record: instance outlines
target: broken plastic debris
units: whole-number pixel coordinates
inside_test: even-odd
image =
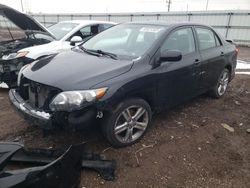
[[[221,123],[222,126],[230,132],[234,132],[234,128],[225,123]]]

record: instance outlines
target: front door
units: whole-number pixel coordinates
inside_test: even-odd
[[[179,50],[182,54],[182,59],[177,62],[162,62],[160,66],[157,68],[159,71],[158,88],[158,92],[159,98],[163,99],[162,104],[164,103],[169,106],[171,106],[182,102],[196,95],[198,91],[200,79],[200,74],[199,76],[200,68],[200,55],[196,48],[194,37],[194,33],[192,27],[181,27],[171,32],[163,44],[160,49],[161,52],[168,50]]]

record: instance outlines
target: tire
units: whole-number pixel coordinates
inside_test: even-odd
[[[148,129],[151,123],[152,116],[152,112],[150,107],[148,103],[144,100],[139,98],[132,98],[123,101],[117,105],[115,109],[107,114],[105,116],[102,127],[103,133],[106,138],[112,146],[117,147],[123,147],[131,145],[137,142],[141,139]]]
[[[221,73],[218,79],[216,84],[212,89],[210,92],[210,96],[214,98],[218,98],[222,97],[225,93],[227,89],[229,82],[230,78],[230,74],[229,70],[225,68]]]

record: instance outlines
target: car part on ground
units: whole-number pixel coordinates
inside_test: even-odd
[[[94,170],[99,173],[100,176],[104,179],[108,181],[113,181],[115,178],[116,160],[106,160],[104,156],[99,154],[91,153],[84,153],[82,157],[82,168]]]
[[[172,24],[156,22],[134,22],[117,25],[95,36],[76,48],[40,60],[20,72],[20,85],[18,89],[10,90],[9,94],[11,102],[16,110],[33,124],[37,124],[44,129],[53,128],[57,125],[76,129],[82,127],[89,121],[93,121],[97,118],[103,118],[102,129],[107,140],[115,147],[127,146],[139,141],[146,131],[151,121],[151,111],[159,111],[173,106],[207,92],[214,88],[220,92],[219,97],[224,94],[228,83],[234,78],[237,55],[237,50],[233,44],[227,42],[211,27],[200,24],[184,23]],[[222,74],[223,70],[227,70],[226,78]],[[139,119],[132,117],[140,114]],[[100,95],[95,92],[102,91]]]
[[[115,160],[106,160],[98,154],[94,154],[84,153],[84,144],[72,145],[66,150],[38,149],[25,149],[22,145],[15,143],[0,143],[0,188],[26,188],[41,187],[52,188],[56,187],[63,188],[74,188],[79,187],[81,170],[82,168],[86,168],[96,170],[105,180],[114,180],[114,173],[116,166]],[[37,165],[36,167],[32,167],[19,169],[16,169],[17,165],[15,164],[30,165]],[[5,167],[9,164],[14,164],[15,170],[5,170]]]
[[[25,57],[28,52],[24,53],[25,52],[18,53],[19,50],[32,46],[44,44],[48,43],[54,40],[54,36],[43,26],[38,22],[31,17],[27,15],[17,11],[5,5],[0,4],[0,14],[5,24],[1,25],[1,34],[10,35],[10,39],[6,40],[7,36],[3,36],[4,41],[0,41],[0,83],[4,82],[11,87],[16,87],[16,80],[18,72],[22,66],[26,64],[31,62],[32,60],[31,58]],[[13,32],[17,33],[14,36]]]
[[[56,187],[65,188],[74,188],[79,187],[81,170],[81,157],[83,146],[83,144],[72,146],[62,155],[52,162],[47,164],[48,165],[34,167],[23,169],[12,170],[8,171],[3,170],[14,155],[24,148],[20,145],[15,143],[4,143],[0,145],[0,150],[1,154],[0,163],[0,188],[31,188],[35,187],[37,188],[41,187],[52,188]],[[30,157],[29,154],[26,156]]]

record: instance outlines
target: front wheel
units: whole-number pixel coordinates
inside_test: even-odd
[[[112,145],[115,147],[122,147],[131,145],[141,139],[147,130],[151,122],[152,113],[149,104],[145,100],[138,98],[134,98],[132,99],[128,99],[122,102],[117,106],[115,110],[109,113],[105,119],[102,127],[104,135],[110,143]]]
[[[230,73],[228,69],[224,69],[221,74],[216,84],[213,89],[212,89],[210,93],[212,97],[219,98],[224,95],[227,89],[229,82],[230,77]]]

